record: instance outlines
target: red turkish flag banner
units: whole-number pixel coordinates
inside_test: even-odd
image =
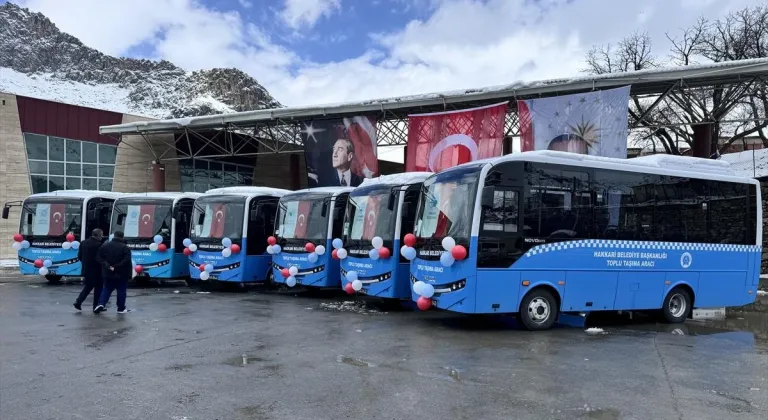
[[[213,217],[211,223],[210,233],[210,237],[215,238],[223,238],[225,229],[226,221],[226,203],[218,203],[213,206]]]
[[[362,239],[370,240],[375,236],[381,198],[380,196],[370,196],[367,200],[366,206],[364,211],[366,212]]]
[[[139,217],[138,226],[138,238],[149,238],[154,237],[155,233],[154,225],[155,209],[155,205],[140,205]]]
[[[409,115],[407,150],[405,166],[407,172],[418,171],[437,172],[457,165],[475,160],[501,156],[504,134],[504,125],[507,109],[507,102],[498,104],[465,110],[440,113]]]
[[[310,212],[311,210],[312,202],[308,201],[300,201],[298,207],[295,231],[294,232],[294,238],[306,238],[308,229],[308,224]]]
[[[48,233],[49,236],[58,236],[64,234],[65,224],[67,222],[66,213],[66,204],[51,204],[50,207],[49,230]],[[80,232],[73,232],[79,235]]]

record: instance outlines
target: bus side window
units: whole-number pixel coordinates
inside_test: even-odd
[[[332,238],[341,238],[342,236],[343,222],[345,214],[346,207],[348,200],[348,195],[340,195],[335,198],[334,204],[334,211],[328,217],[333,217],[332,232]]]
[[[406,233],[413,233],[418,202],[420,194],[420,189],[410,189],[405,191],[403,203],[403,212],[401,215],[401,221],[400,238],[401,242]]]

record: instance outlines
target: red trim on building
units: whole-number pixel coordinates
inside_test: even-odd
[[[119,144],[116,139],[99,134],[99,126],[122,124],[122,114],[114,112],[49,101],[21,96],[16,96],[17,100],[21,131],[25,133],[32,133],[113,145]]]

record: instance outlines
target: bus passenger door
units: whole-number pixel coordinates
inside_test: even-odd
[[[519,297],[520,274],[511,269],[512,264],[522,256],[522,243],[521,220],[519,210],[521,206],[521,189],[502,186],[491,186],[484,189],[477,255],[478,262],[476,300],[476,312],[481,313],[504,312],[518,312],[517,304]]]
[[[249,218],[247,237],[247,249],[245,250],[247,255],[261,255],[265,253],[267,245],[266,241],[268,236],[272,235],[274,227],[275,219],[279,200],[275,198],[262,198],[257,200],[251,200]]]

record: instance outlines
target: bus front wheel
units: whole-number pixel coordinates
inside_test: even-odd
[[[57,285],[61,283],[62,276],[56,275],[46,275],[45,277],[48,282],[48,284],[55,285]]]
[[[519,317],[523,325],[529,330],[533,331],[546,330],[552,327],[557,317],[559,310],[557,301],[549,291],[543,288],[538,288],[531,291],[522,299],[520,307]]]
[[[685,289],[677,287],[669,292],[664,301],[662,309],[662,313],[665,321],[672,324],[684,322],[689,316],[692,310],[692,304],[690,294]]]

